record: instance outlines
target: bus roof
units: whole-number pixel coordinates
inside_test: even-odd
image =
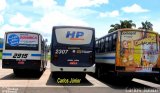
[[[96,41],[98,41],[99,39],[101,39],[107,36],[106,36],[118,32],[118,31],[131,31],[131,30],[134,30],[134,31],[147,31],[147,32],[151,32],[152,33],[158,34],[157,32],[146,30],[145,29],[132,29],[132,28],[123,28],[123,29],[118,29],[99,38]],[[159,35],[160,35],[160,34]]]
[[[139,29],[126,28],[121,28],[123,29],[118,29],[112,32],[111,33],[113,33],[119,31],[128,31],[132,30],[139,31],[145,31],[154,33],[158,33],[156,32],[151,30]],[[110,34],[110,33],[109,33],[109,34]]]
[[[28,31],[8,31],[4,33],[7,33],[5,34],[10,33],[30,33],[42,35],[40,33]]]
[[[53,26],[53,29],[62,28],[78,28],[87,29],[96,30],[94,28],[90,27],[78,26]]]
[[[139,31],[145,31],[149,32],[158,33],[152,30],[139,29],[126,28],[122,28],[124,29],[119,29],[115,31],[125,31],[123,30],[128,31],[132,30]]]

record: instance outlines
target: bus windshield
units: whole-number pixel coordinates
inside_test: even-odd
[[[5,49],[12,50],[38,50],[38,34],[32,33],[18,32],[10,32],[12,33],[8,33],[6,34]]]
[[[76,28],[58,28],[55,30],[55,34],[57,41],[57,43],[63,44],[78,45],[89,45],[93,42],[90,41],[92,41],[93,31],[90,29]]]

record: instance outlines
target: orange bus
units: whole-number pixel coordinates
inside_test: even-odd
[[[158,56],[160,57],[158,54],[159,54],[159,40],[158,33],[149,31],[145,31],[138,29],[132,29],[126,28],[128,29],[120,29],[106,35],[96,40],[96,57],[95,61],[96,63],[96,74],[98,78],[102,78],[103,75],[110,73],[116,77],[125,79],[126,80],[132,80],[132,78],[137,77],[145,76],[146,77],[159,77],[160,73],[160,62]]]

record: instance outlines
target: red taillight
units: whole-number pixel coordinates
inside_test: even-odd
[[[24,62],[23,61],[19,61],[18,64],[24,64]]]
[[[72,61],[68,63],[71,65],[76,65],[78,63],[76,61]]]
[[[54,61],[58,60],[58,55],[55,54],[53,59]]]
[[[11,63],[7,62],[3,62],[4,64],[9,65]]]

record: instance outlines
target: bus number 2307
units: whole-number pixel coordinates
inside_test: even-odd
[[[66,50],[56,49],[55,54],[67,54],[68,52],[68,50]]]

